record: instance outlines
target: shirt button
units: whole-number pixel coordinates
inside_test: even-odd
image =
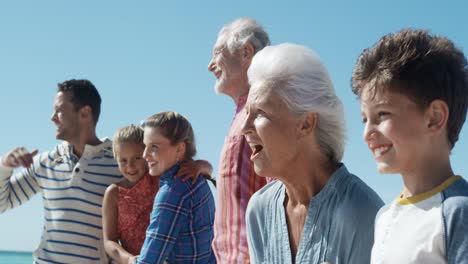
[[[79,168],[75,168],[75,172],[77,173],[81,170]]]

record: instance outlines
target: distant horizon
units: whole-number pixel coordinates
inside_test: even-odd
[[[14,250],[6,250],[0,249],[0,252],[7,252],[18,253],[22,253],[26,254],[31,253],[31,255],[34,250],[30,251]]]
[[[0,250],[0,263],[15,264],[29,264],[34,260],[33,257],[33,252],[31,251],[26,252],[20,251],[10,251]]]

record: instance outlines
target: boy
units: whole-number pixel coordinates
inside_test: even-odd
[[[402,193],[396,200],[382,208],[376,216],[375,239],[370,263],[468,263],[468,185],[463,178],[454,175],[451,166],[449,156],[457,140],[467,113],[468,91],[468,67],[464,54],[447,38],[429,35],[426,31],[406,29],[396,33],[384,36],[371,48],[366,50],[361,54],[353,71],[352,82],[352,90],[360,99],[363,121],[365,125],[363,137],[375,158],[379,172],[401,174],[404,184]]]

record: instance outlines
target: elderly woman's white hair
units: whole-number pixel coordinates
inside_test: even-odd
[[[223,27],[217,36],[225,35],[226,39],[226,44],[229,51],[233,53],[239,49],[243,45],[248,42],[252,44],[255,50],[255,53],[262,49],[266,46],[270,44],[269,36],[268,35],[261,25],[257,23],[257,21],[251,18],[239,18],[228,24]]]
[[[309,112],[314,112],[318,114],[317,131],[317,140],[323,152],[334,161],[341,161],[343,155],[345,142],[345,125],[343,107],[340,99],[336,96],[334,88],[327,71],[317,54],[308,47],[288,43],[279,45],[266,47],[255,55],[248,71],[248,75],[251,92],[259,88],[264,88],[272,89],[286,104],[292,112],[298,115]],[[258,92],[266,91],[262,89]]]

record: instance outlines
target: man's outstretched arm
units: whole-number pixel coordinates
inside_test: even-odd
[[[0,213],[19,206],[31,199],[40,189],[39,185],[35,177],[34,170],[33,160],[39,151],[28,152],[23,146],[12,150],[1,157],[0,162]],[[20,167],[26,168],[18,173],[13,174],[13,170]]]

